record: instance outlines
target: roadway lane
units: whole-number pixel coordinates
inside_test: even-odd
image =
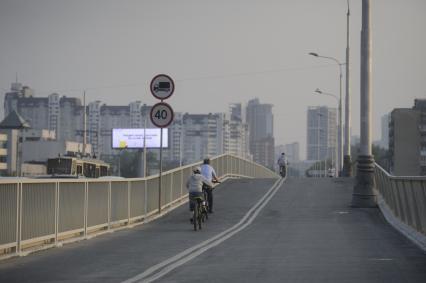
[[[32,254],[26,257],[15,258],[0,262],[0,282],[121,282],[142,272],[148,268],[204,241],[235,225],[254,204],[269,190],[275,181],[267,179],[261,180],[231,180],[219,185],[215,193],[214,214],[210,217],[206,226],[203,230],[194,232],[189,222],[189,212],[186,204],[157,220],[134,228],[100,236],[88,241],[83,241]]]
[[[175,269],[155,282],[330,282],[426,282],[426,254],[401,235],[386,222],[378,209],[353,209],[349,207],[352,190],[352,180],[312,179],[289,179],[281,188],[250,226],[218,246],[207,251],[195,259]]]

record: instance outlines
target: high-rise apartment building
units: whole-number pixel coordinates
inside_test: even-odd
[[[186,163],[190,163],[198,161],[206,157],[210,157],[224,153],[224,135],[225,115],[224,113],[206,114],[189,114],[187,113],[182,116],[183,138],[183,155]]]
[[[245,158],[250,159],[249,148],[249,133],[248,126],[243,119],[242,110],[242,103],[233,103],[229,105],[229,117],[228,126],[225,132],[230,135],[225,138],[226,144],[225,153],[229,153],[235,155]]]
[[[225,113],[203,114],[189,114],[175,113],[174,121],[169,128],[169,147],[164,154],[169,160],[178,161],[186,164],[198,161],[208,156],[211,157],[219,154],[228,153],[236,155],[245,158],[249,158],[248,147],[248,127],[243,121],[241,111],[242,109],[241,104],[230,104],[229,118]]]
[[[274,142],[273,123],[272,104],[261,104],[257,98],[256,98],[249,101],[246,109],[246,121],[248,125],[249,137],[249,146],[250,152],[253,156],[253,160],[269,168],[274,168]]]
[[[405,109],[401,108],[395,109],[391,112],[391,118],[389,132],[389,150],[391,158],[390,163],[390,169],[392,174],[399,176],[422,176],[426,175],[426,99],[416,99],[413,108],[409,109]]]
[[[290,163],[299,162],[300,160],[300,144],[297,142],[292,142],[294,143],[286,144],[284,146],[284,151],[286,155],[288,160]]]
[[[171,161],[177,161],[181,164],[183,164],[184,160],[183,152],[184,138],[183,117],[182,113],[176,112],[174,116],[174,120],[168,128],[169,134],[168,132],[169,138],[169,147],[167,151],[166,149],[166,154],[167,158]]]
[[[28,121],[33,129],[48,129],[55,132],[57,139],[64,140],[81,141],[82,137],[78,136],[78,132],[82,130],[83,107],[79,98],[72,98],[64,96],[59,98],[59,95],[55,93],[45,97],[37,97],[33,96],[33,91],[28,87],[24,87],[19,83],[13,83],[10,92],[6,93],[4,103],[5,117],[14,110],[22,116],[27,121]]]
[[[332,108],[324,106],[316,106],[314,107],[309,107],[307,111],[307,160],[320,160],[329,159],[334,160],[334,165],[336,158],[337,129],[336,108]]]
[[[383,148],[388,149],[389,145],[389,128],[390,118],[390,114],[386,114],[381,117],[381,139],[379,145]]]

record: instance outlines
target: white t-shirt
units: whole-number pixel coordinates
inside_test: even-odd
[[[212,182],[213,177],[215,177],[217,176],[215,171],[213,167],[208,164],[205,164],[201,165],[201,175],[202,175],[210,182]]]

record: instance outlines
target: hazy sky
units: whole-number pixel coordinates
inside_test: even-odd
[[[83,89],[87,90],[88,101],[100,100],[111,105],[126,105],[136,99],[151,105],[157,101],[149,94],[148,85],[152,77],[158,73],[168,73],[176,82],[176,93],[168,101],[176,111],[193,113],[226,112],[230,102],[244,102],[257,96],[262,103],[274,103],[275,132],[276,144],[301,141],[301,155],[305,157],[306,139],[306,110],[308,106],[324,105],[335,106],[336,102],[330,97],[312,93],[317,88],[338,95],[338,69],[334,62],[306,55],[311,51],[345,61],[346,33],[346,0],[147,0],[143,1],[59,0],[0,0],[0,85],[2,96],[18,73],[20,82],[33,88],[37,96],[45,96],[53,92],[68,96],[82,96]],[[412,107],[414,98],[426,98],[426,0],[372,0],[373,69],[374,139],[380,138],[380,116],[397,107]],[[361,9],[361,0],[351,0],[351,31],[352,134],[359,135],[359,84]]]

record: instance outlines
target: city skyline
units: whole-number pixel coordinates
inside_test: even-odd
[[[133,101],[126,105],[108,105],[99,100],[82,102],[78,97],[68,97],[53,93],[46,97],[35,97],[31,88],[15,82],[11,86],[11,90],[5,95],[4,111],[7,116],[17,115],[27,122],[31,130],[35,130],[29,140],[42,142],[47,139],[40,133],[47,132],[51,133],[48,138],[51,145],[58,141],[57,147],[49,151],[50,146],[45,147],[44,153],[39,152],[36,158],[22,150],[23,162],[45,162],[43,156],[73,155],[82,153],[75,150],[64,150],[63,145],[69,142],[80,143],[81,147],[86,141],[91,147],[91,156],[96,156],[102,160],[111,161],[122,152],[112,145],[113,135],[113,129],[150,128],[155,127],[148,116],[153,106],[144,104],[140,101]],[[175,112],[174,120],[168,128],[167,136],[169,143],[165,149],[164,159],[180,164],[187,164],[196,162],[204,158],[217,156],[223,154],[231,154],[251,160],[253,155],[257,158],[257,151],[249,152],[249,126],[254,122],[246,123],[243,118],[243,107],[241,103],[231,103],[227,112],[220,112],[200,114]],[[257,113],[272,120],[271,105],[260,105],[258,99],[253,99],[261,111]],[[262,164],[271,168],[273,161],[258,160]],[[265,124],[271,132],[273,126]],[[262,123],[256,120],[256,128]],[[260,132],[266,127],[259,127]],[[85,131],[87,139],[82,135]],[[27,130],[23,135],[27,136]],[[272,135],[270,131],[268,137]]]
[[[0,86],[2,96],[18,72],[18,80],[35,88],[35,96],[45,96],[57,91],[60,95],[81,97],[85,89],[89,101],[101,100],[107,104],[116,105],[125,98],[129,101],[139,100],[151,105],[155,101],[149,93],[148,85],[151,78],[158,73],[168,73],[176,80],[176,93],[170,100],[176,111],[198,113],[216,112],[236,100],[246,102],[253,97],[259,97],[264,103],[275,104],[275,135],[277,145],[299,141],[302,149],[306,147],[306,134],[303,126],[306,122],[305,111],[308,106],[335,106],[332,99],[312,94],[316,88],[338,94],[338,71],[335,65],[307,55],[310,51],[344,60],[346,1],[331,0],[327,1],[243,1],[196,1],[125,2],[101,1],[5,1],[0,2],[0,34],[4,39],[1,53]],[[426,61],[422,52],[426,47],[426,39],[420,35],[426,23],[422,13],[426,8],[426,3],[420,0],[402,1],[377,1],[372,3],[374,69],[373,100],[373,139],[380,139],[380,117],[395,107],[409,107],[412,100],[425,95],[423,80]],[[359,38],[361,14],[359,1],[351,1],[351,52],[352,134],[357,135],[359,131]],[[296,126],[293,121],[301,121]]]

